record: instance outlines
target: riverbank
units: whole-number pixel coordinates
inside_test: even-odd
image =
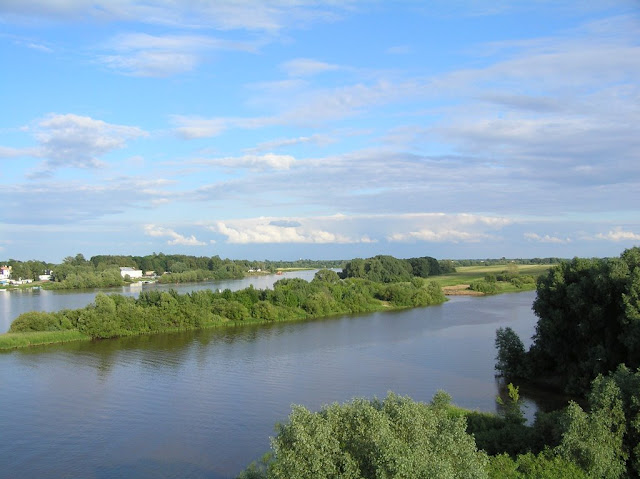
[[[447,300],[438,284],[421,280],[404,283],[383,284],[359,279],[339,280],[335,272],[319,274],[312,282],[294,278],[276,282],[272,290],[258,290],[252,287],[233,292],[207,289],[179,295],[176,291],[142,291],[137,298],[117,294],[107,295],[100,292],[91,304],[83,308],[55,312],[33,311],[25,312],[13,321],[8,333],[0,336],[0,349],[9,349],[74,340],[101,339],[251,324],[261,324],[318,319],[341,315],[358,314],[440,304]]]
[[[444,275],[435,276],[428,278],[439,284],[445,295],[450,296],[458,295],[473,296],[484,296],[488,294],[479,290],[483,288],[473,289],[475,284],[491,283],[491,294],[496,294],[529,291],[535,290],[537,277],[547,272],[554,265],[514,265],[468,266],[457,267],[456,272]]]

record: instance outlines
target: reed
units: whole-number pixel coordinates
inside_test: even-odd
[[[53,331],[31,332],[8,333],[0,335],[0,350],[5,350],[40,345],[92,339],[87,335],[82,333],[75,329],[73,330]]]

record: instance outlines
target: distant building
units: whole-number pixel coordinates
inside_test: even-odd
[[[0,267],[0,280],[7,280],[10,278],[11,274],[12,267],[4,265]]]
[[[43,274],[38,276],[39,281],[50,281],[51,279],[51,274]]]
[[[128,275],[131,279],[140,278],[142,278],[143,275],[142,270],[137,270],[130,267],[120,267],[120,273],[123,278],[124,278]]]

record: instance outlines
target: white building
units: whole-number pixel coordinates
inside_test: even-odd
[[[142,278],[143,275],[142,270],[137,270],[130,267],[120,267],[120,273],[123,278],[124,278],[128,275],[131,279],[140,278]]]
[[[0,267],[0,280],[7,280],[10,278],[11,274],[12,267],[4,265]]]

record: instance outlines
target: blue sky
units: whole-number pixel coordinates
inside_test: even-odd
[[[286,0],[264,1],[0,0],[0,258],[60,260],[68,255],[178,253],[239,259],[354,258],[382,254],[452,258],[615,256],[640,242],[640,6],[637,1],[330,1]]]

